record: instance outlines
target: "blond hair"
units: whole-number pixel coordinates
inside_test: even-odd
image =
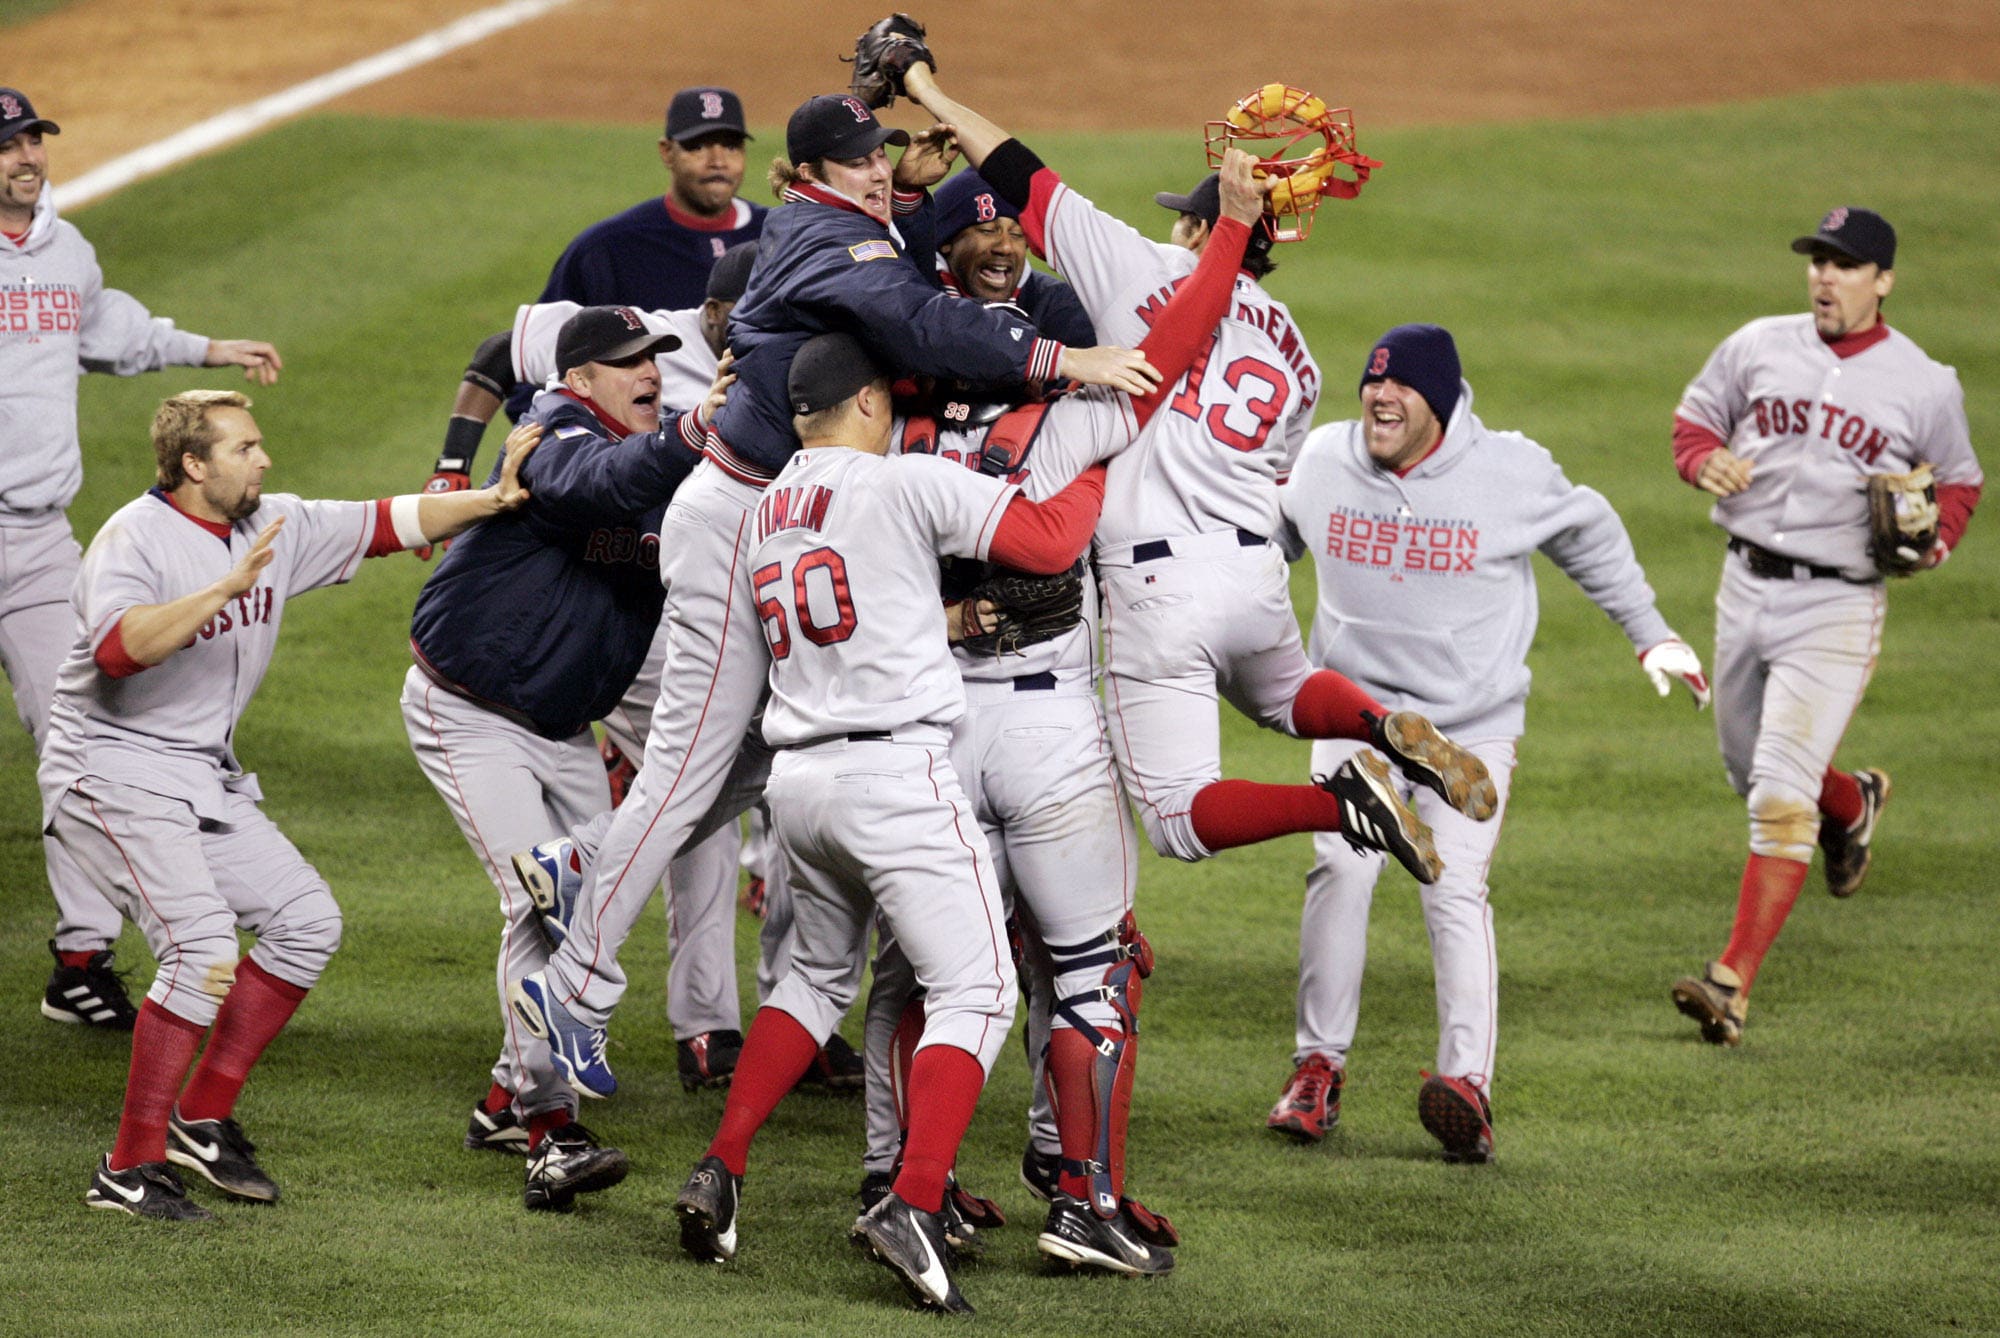
[[[196,389],[180,393],[162,401],[151,424],[151,436],[156,458],[156,479],[161,488],[171,491],[187,480],[182,458],[188,454],[206,462],[210,450],[220,434],[210,420],[210,410],[222,407],[249,409],[253,403],[248,396],[233,390]]]
[[[781,154],[773,158],[768,170],[767,179],[773,196],[782,200],[786,190],[802,180],[808,180],[792,162]]]

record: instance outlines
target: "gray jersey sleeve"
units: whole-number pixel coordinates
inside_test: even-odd
[[[1523,482],[1531,487],[1538,483],[1541,504],[1535,526],[1536,546],[1583,590],[1624,632],[1635,650],[1642,652],[1672,637],[1672,630],[1657,610],[1654,592],[1647,580],[1624,525],[1607,500],[1592,488],[1571,483],[1545,449],[1533,447],[1542,477]]]
[[[1727,442],[1749,406],[1741,364],[1751,342],[1751,326],[1745,326],[1728,337],[1712,353],[1697,376],[1686,388],[1676,415],[1708,429]]]
[[[205,358],[209,341],[206,337],[178,330],[170,319],[152,316],[145,306],[124,291],[106,287],[92,251],[82,301],[79,359],[85,370],[130,376],[172,365],[200,366]]]
[[[253,522],[260,528],[282,514],[287,522],[274,543],[282,552],[289,572],[284,586],[288,595],[351,580],[361,560],[368,555],[376,531],[379,503],[369,501],[307,500],[286,493],[267,497]]]

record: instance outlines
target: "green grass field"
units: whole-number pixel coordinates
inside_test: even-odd
[[[1559,575],[1546,580],[1530,725],[1493,883],[1503,976],[1495,1166],[1444,1167],[1414,1116],[1417,1074],[1436,1042],[1428,952],[1409,880],[1384,878],[1342,1129],[1310,1150],[1265,1134],[1261,1121],[1288,1070],[1304,838],[1185,867],[1148,859],[1141,912],[1158,950],[1133,1129],[1133,1188],[1184,1229],[1178,1274],[1154,1285],[1040,1274],[1032,1202],[1014,1179],[1026,1085],[1016,1051],[1004,1059],[965,1146],[964,1177],[1016,1216],[962,1283],[994,1333],[1855,1334],[2000,1332],[2000,1004],[1993,989],[1995,794],[2000,791],[2000,542],[1988,517],[1945,570],[1899,587],[1877,678],[1841,757],[1897,777],[1874,878],[1852,903],[1826,899],[1816,873],[1765,971],[1743,1050],[1703,1047],[1666,992],[1725,938],[1746,831],[1703,715],[1653,697],[1620,635]],[[801,1097],[777,1114],[752,1162],[738,1263],[704,1272],[681,1259],[669,1204],[721,1108],[717,1094],[682,1095],[661,1007],[665,935],[649,925],[631,946],[637,990],[613,1033],[623,1093],[586,1117],[634,1158],[632,1179],[567,1219],[531,1218],[519,1208],[520,1164],[457,1147],[495,1048],[492,894],[409,754],[396,709],[410,605],[427,569],[405,557],[370,565],[350,589],[301,599],[239,741],[278,822],[327,876],[347,911],[347,942],[322,986],[253,1078],[240,1112],[287,1197],[275,1210],[224,1203],[209,1227],[173,1230],[82,1207],[89,1166],[113,1139],[127,1044],[37,1017],[52,912],[41,869],[30,750],[20,730],[0,731],[0,975],[7,1018],[0,1331],[11,1333],[918,1333],[933,1327],[843,1243],[858,1174],[858,1103]],[[1706,654],[1721,542],[1668,460],[1668,419],[1681,387],[1720,337],[1754,315],[1803,309],[1803,264],[1784,247],[1832,202],[1870,203],[1899,224],[1904,260],[1890,316],[1965,382],[1975,442],[1991,448],[2000,414],[1991,296],[2000,286],[2000,90],[1896,87],[1618,120],[1370,135],[1386,166],[1358,204],[1332,206],[1271,283],[1303,322],[1330,386],[1321,418],[1344,416],[1369,341],[1392,322],[1434,319],[1455,329],[1486,421],[1527,432],[1620,508],[1671,622]],[[538,288],[563,239],[656,186],[642,131],[313,118],[130,191],[79,216],[114,282],[196,331],[274,339],[288,360],[283,384],[256,396],[280,490],[358,497],[409,489],[426,477],[465,357]],[[163,393],[227,377],[182,371],[125,382],[89,377],[82,392],[88,483],[72,514],[82,536],[151,480],[144,424]],[[1150,192],[1191,184],[1201,159],[1186,137],[1036,140],[1074,184],[1128,218],[1164,227]],[[1298,780],[1307,749],[1228,720],[1227,764],[1236,775]]]

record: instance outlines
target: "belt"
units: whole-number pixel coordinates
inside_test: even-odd
[[[1174,551],[1169,541],[1162,539],[1138,543],[1133,546],[1131,560],[1136,564],[1173,556]],[[1239,545],[1243,547],[1255,547],[1265,545],[1268,541],[1265,537],[1237,527],[1235,532]]]
[[[1835,579],[1854,584],[1873,584],[1870,580],[1854,580],[1846,576],[1837,568],[1794,560],[1738,537],[1732,537],[1728,544],[1729,550],[1742,556],[1751,574],[1759,578],[1784,580]]]
[[[1058,681],[1054,672],[1045,672],[1017,677],[1012,680],[1013,690],[1017,692],[1032,691],[1053,691],[1058,687]]]
[[[865,731],[861,732],[851,732],[845,735],[848,742],[868,742],[891,741],[893,736],[891,731]]]

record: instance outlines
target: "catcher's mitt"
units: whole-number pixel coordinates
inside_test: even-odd
[[[1920,464],[1913,471],[1896,474],[1871,474],[1868,478],[1868,498],[1871,535],[1869,549],[1879,571],[1889,575],[1908,575],[1923,567],[1939,536],[1939,510],[1936,499],[1936,486],[1929,464]]]
[[[964,612],[964,633],[959,644],[976,654],[996,656],[1014,654],[1067,632],[1082,620],[1084,563],[1080,561],[1064,572],[1053,576],[1037,576],[998,567],[968,595]],[[992,612],[982,618],[977,608],[981,601],[992,605]]]
[[[850,91],[872,110],[892,105],[897,95],[906,95],[902,78],[912,64],[921,61],[936,70],[936,60],[924,41],[926,31],[923,25],[905,13],[897,12],[873,25],[856,39],[854,55],[841,57],[854,65]]]

